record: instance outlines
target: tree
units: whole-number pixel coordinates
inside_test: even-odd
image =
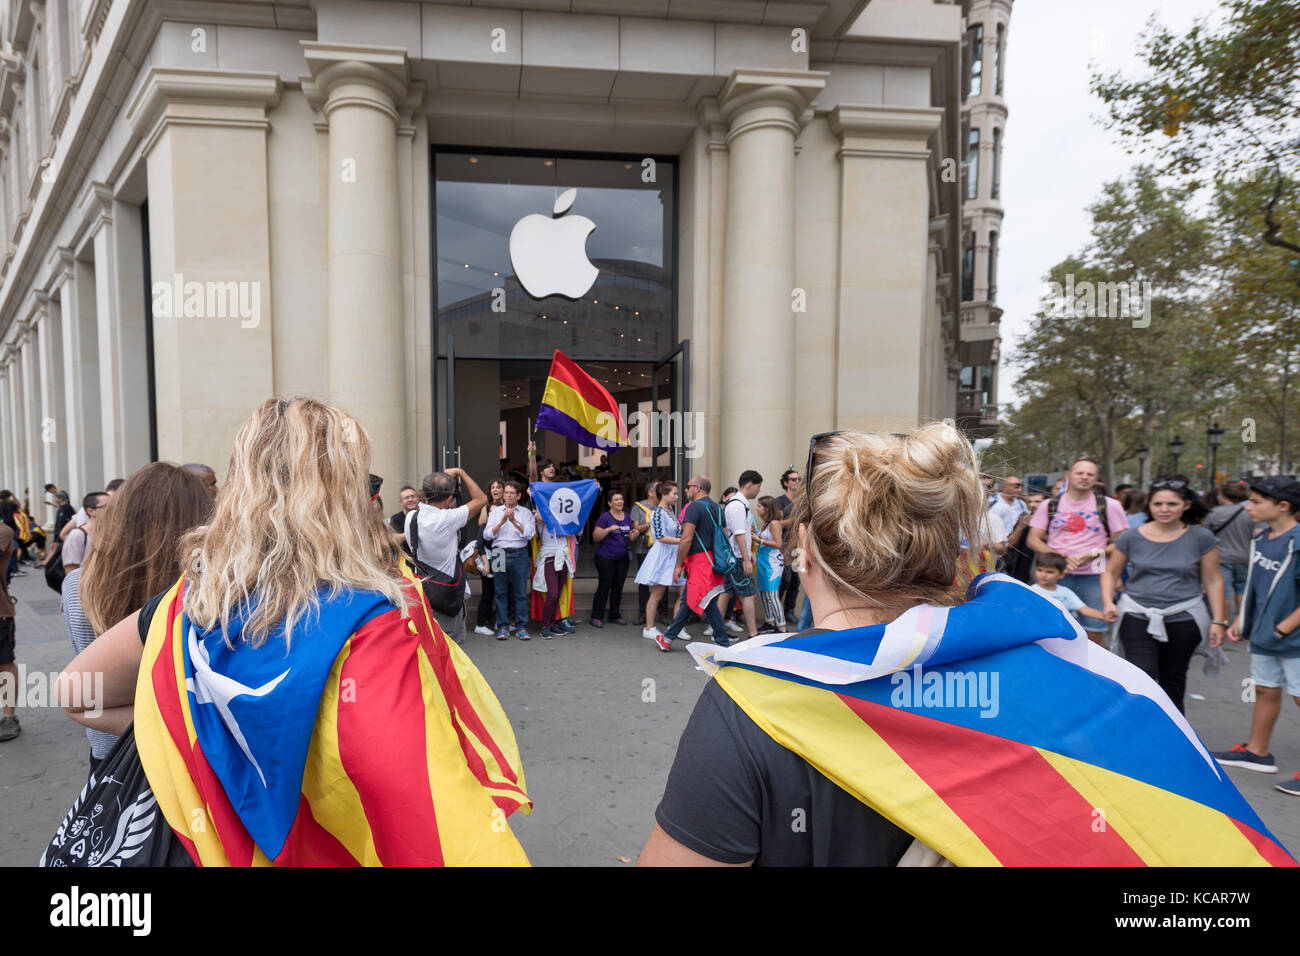
[[[1097,457],[1105,483],[1114,486],[1119,464],[1134,461],[1137,447],[1155,448],[1166,427],[1175,427],[1182,417],[1210,413],[1216,391],[1227,385],[1226,350],[1215,337],[1206,272],[1213,248],[1208,223],[1188,212],[1188,188],[1160,186],[1149,167],[1139,167],[1128,180],[1108,183],[1092,208],[1092,242],[1085,251],[1054,266],[1047,277],[1053,291],[1030,331],[1019,340],[1008,362],[1020,370],[1019,387],[1024,400],[1010,412],[1010,425],[1001,432],[996,454],[1050,471],[1083,453]],[[1127,308],[1114,309],[1114,291],[1121,286],[1128,297]],[[1062,307],[1061,293],[1076,295]]]
[[[1194,188],[1210,180],[1256,181],[1262,172],[1267,189],[1255,196],[1259,230],[1255,237],[1289,259],[1300,254],[1300,230],[1279,215],[1279,202],[1294,188],[1300,166],[1300,5],[1293,0],[1230,0],[1225,6],[1226,22],[1216,31],[1202,18],[1184,35],[1178,37],[1152,19],[1140,39],[1140,54],[1150,74],[1132,82],[1118,75],[1093,75],[1092,90],[1108,105],[1111,119],[1130,151],[1156,157],[1157,172],[1182,177]],[[1300,267],[1282,277],[1284,281],[1300,283]]]

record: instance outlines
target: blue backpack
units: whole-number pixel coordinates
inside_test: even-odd
[[[731,572],[737,565],[738,561],[731,546],[730,536],[724,527],[720,526],[714,514],[714,509],[711,502],[704,506],[713,526],[712,539],[706,545],[711,553],[712,565],[716,573],[725,575]],[[718,506],[718,513],[722,514],[723,506]]]

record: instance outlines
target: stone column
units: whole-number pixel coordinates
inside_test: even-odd
[[[60,247],[57,251],[59,268],[53,289],[58,298],[62,345],[60,370],[56,377],[62,382],[64,419],[61,435],[66,457],[66,473],[64,477],[72,506],[78,507],[81,498],[88,492],[101,489],[105,482],[104,476],[99,399],[99,352],[97,342],[93,266],[76,259],[70,248]]]
[[[25,485],[25,430],[21,398],[22,382],[20,353],[15,340],[5,345],[6,374],[6,416],[9,426],[6,453],[6,481],[10,490],[21,497],[22,489]]]
[[[36,358],[38,334],[29,318],[24,323],[24,331],[20,339],[23,387],[23,418],[25,433],[24,458],[26,482],[24,487],[34,512],[40,499],[37,493],[45,482],[41,474],[41,422],[39,412],[39,374]]]
[[[329,125],[328,268],[329,400],[353,414],[368,432],[372,446],[371,471],[391,481],[400,480],[407,468],[408,431],[404,355],[405,341],[397,147],[399,111],[412,90],[405,50],[308,42],[302,44],[312,77],[307,98],[322,111]]]
[[[720,372],[722,395],[721,473],[711,477],[719,489],[735,482],[743,469],[756,468],[773,487],[794,446],[794,318],[792,296],[794,285],[795,215],[794,143],[805,110],[825,83],[826,73],[771,70],[735,70],[719,97],[719,108],[727,129],[728,161],[721,348],[715,367]]]
[[[167,461],[208,463],[222,480],[237,430],[260,403],[274,395],[267,153],[268,111],[280,101],[281,83],[277,74],[154,68],[149,71],[127,110],[127,120],[141,137],[148,167],[151,271],[150,307],[153,320],[155,400],[159,457]]]
[[[15,458],[12,446],[13,430],[13,417],[11,412],[9,386],[12,373],[7,360],[7,351],[0,350],[0,487],[12,489],[14,463]]]
[[[836,353],[836,427],[874,431],[911,428],[917,425],[925,405],[921,372],[928,292],[927,261],[930,219],[927,168],[929,138],[944,118],[942,108],[838,105],[830,113],[832,130],[840,137],[841,177],[839,304]]]
[[[59,301],[41,293],[38,297],[40,304],[40,315],[38,321],[40,382],[41,432],[44,478],[42,482],[50,481],[65,489],[69,478],[67,463],[67,443],[62,376],[62,333]],[[52,522],[54,514],[48,513],[44,516],[47,522]]]

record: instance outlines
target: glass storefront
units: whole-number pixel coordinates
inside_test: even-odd
[[[446,357],[452,342],[457,357],[548,358],[557,347],[575,359],[656,360],[676,345],[673,289],[675,193],[675,163],[656,159],[648,169],[643,158],[609,159],[573,158],[550,155],[507,155],[479,152],[435,151],[436,302],[438,357]],[[542,245],[563,244],[577,230],[560,228],[566,218],[584,217],[595,225],[585,240],[585,253],[597,273],[593,283],[577,295],[548,294],[551,278],[543,261],[537,298],[524,288],[516,274],[527,276],[528,262],[512,263],[511,235],[528,216],[550,221],[530,224]],[[556,199],[569,188],[577,188],[572,206],[560,216],[552,215]],[[584,251],[576,242],[573,256]]]
[[[685,396],[684,359],[676,337],[675,295],[676,163],[669,159],[634,157],[574,157],[436,148],[433,153],[435,246],[435,466],[460,465],[481,481],[525,469],[527,441],[536,439],[539,458],[550,458],[567,470],[586,470],[600,463],[601,450],[584,448],[553,433],[532,431],[555,349],[573,358],[631,412],[680,408]],[[642,496],[647,481],[676,474],[677,456],[636,447],[608,450],[611,472],[602,476],[602,501],[611,490],[622,490],[631,501]],[[579,575],[588,574],[592,547],[579,548]]]

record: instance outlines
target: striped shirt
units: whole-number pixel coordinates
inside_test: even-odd
[[[69,636],[75,653],[85,650],[96,637],[92,627],[85,615],[79,597],[79,581],[82,570],[79,566],[67,574],[63,581],[62,594],[63,611]],[[92,755],[97,759],[103,759],[118,739],[118,736],[102,731],[86,728],[85,732],[91,748]]]

